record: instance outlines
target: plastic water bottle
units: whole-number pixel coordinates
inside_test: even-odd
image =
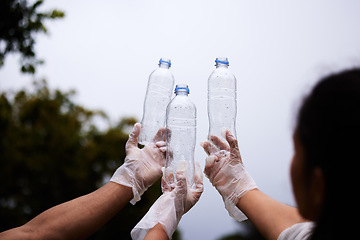
[[[190,100],[188,97],[189,91],[188,85],[184,84],[180,84],[176,85],[175,92],[176,95],[168,105],[166,113],[167,116],[166,121],[166,125],[168,133],[167,136],[167,158],[165,174],[168,176],[172,173],[176,179],[176,170],[181,162],[187,162],[187,183],[191,186],[193,186],[194,180],[194,152],[196,141],[196,107]]]
[[[166,58],[161,58],[159,61],[159,67],[152,72],[149,77],[146,95],[145,97],[143,109],[143,117],[141,122],[141,126],[142,126],[139,138],[139,143],[143,145],[149,142],[152,142],[154,137],[158,131],[160,127],[165,127],[166,113],[166,108],[171,100],[172,92],[174,85],[174,78],[170,70],[171,64],[171,60]]]
[[[224,57],[225,58],[216,58],[216,68],[211,74],[208,80],[208,106],[209,128],[209,133],[208,138],[211,134],[221,138],[222,134],[221,134],[225,129],[229,129],[234,135],[236,138],[236,111],[237,113],[236,79],[234,75],[228,70],[229,63],[228,59]]]

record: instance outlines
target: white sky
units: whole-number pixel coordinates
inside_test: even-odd
[[[64,90],[77,89],[76,101],[89,108],[104,109],[114,122],[125,116],[134,116],[141,120],[143,102],[149,74],[156,68],[160,57],[169,57],[173,61],[172,70],[176,83],[187,83],[191,92],[190,98],[197,105],[198,115],[196,158],[204,167],[205,154],[198,144],[207,137],[208,125],[206,105],[207,101],[207,79],[214,68],[215,57],[225,56],[229,58],[231,70],[238,80],[238,105],[237,132],[244,163],[262,191],[280,201],[294,205],[288,171],[292,155],[292,131],[298,106],[302,98],[318,78],[328,73],[360,64],[360,0],[346,0],[288,1],[284,0],[262,1],[227,0],[219,1],[209,0],[205,1],[173,0],[94,1],[46,0],[43,9],[57,8],[65,11],[66,17],[62,20],[46,23],[51,35],[38,37],[36,51],[39,57],[46,60],[46,64],[38,68],[37,78],[46,78],[52,88],[58,87]],[[196,239],[214,240],[237,229],[237,225],[227,214],[220,196],[205,177],[205,190],[200,200],[192,210],[183,217],[179,226],[185,240]],[[5,66],[0,69],[0,90],[17,89],[31,85],[31,77],[19,74],[18,55],[12,55],[5,60]]]

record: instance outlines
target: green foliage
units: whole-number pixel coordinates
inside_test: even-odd
[[[6,55],[12,52],[17,52],[21,54],[21,71],[25,73],[35,73],[37,65],[41,64],[45,61],[37,59],[34,51],[35,39],[35,34],[40,32],[47,33],[47,29],[44,24],[44,20],[62,18],[64,17],[64,12],[55,9],[47,12],[39,12],[38,9],[44,1],[40,0],[35,1],[32,5],[26,0],[1,0],[0,3],[0,67],[3,66]]]
[[[73,91],[63,93],[58,90],[52,91],[48,89],[47,84],[43,81],[35,84],[35,91],[20,91],[15,94],[4,93],[0,94],[0,231],[19,226],[25,223],[48,208],[91,192],[100,187],[123,162],[125,155],[125,144],[129,135],[124,131],[134,124],[136,120],[132,118],[122,119],[116,126],[103,130],[99,130],[94,123],[96,118],[107,119],[106,115],[100,111],[92,111],[76,104],[72,101]],[[161,193],[159,181],[142,196],[142,200],[134,206],[130,204],[123,209],[118,215],[89,239],[130,239],[130,231],[140,219],[144,216],[148,209]]]

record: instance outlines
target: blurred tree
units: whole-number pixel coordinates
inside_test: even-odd
[[[262,236],[254,226],[249,220],[239,223],[239,225],[240,230],[238,232],[224,236],[218,240],[266,240]]]
[[[122,164],[125,157],[125,145],[129,133],[125,131],[132,126],[136,120],[132,118],[124,118],[115,126],[102,131],[97,128],[94,121],[99,117],[106,120],[106,116],[103,112],[89,110],[74,103],[71,99],[75,92],[50,91],[45,81],[35,83],[35,91],[20,91],[14,94],[0,93],[0,231],[19,226],[25,223],[43,211],[53,206],[91,192],[107,182],[115,170]],[[143,216],[151,205],[161,193],[160,180],[142,196],[142,200],[134,206],[130,204],[94,235],[89,239],[130,239],[130,231]],[[179,239],[175,235],[174,239]]]
[[[1,0],[0,3],[0,67],[3,66],[6,55],[12,52],[17,52],[21,54],[21,71],[25,73],[35,73],[36,66],[44,62],[41,60],[37,59],[34,50],[35,38],[35,34],[40,32],[47,33],[47,29],[44,24],[44,21],[48,19],[64,18],[64,12],[55,9],[47,12],[39,12],[38,8],[42,5],[43,1],[39,0],[35,1],[33,4],[29,4],[27,0]]]

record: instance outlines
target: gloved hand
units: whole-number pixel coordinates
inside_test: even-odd
[[[186,180],[186,176],[187,162],[184,161],[177,166],[179,166],[176,172],[176,182],[164,182],[174,178],[167,178],[163,176],[162,181],[163,193],[152,206],[147,213],[135,227],[131,232],[132,240],[143,240],[149,230],[159,223],[161,224],[169,238],[171,238],[183,214],[184,214],[193,207],[200,197],[203,191],[203,175],[200,166],[197,162],[195,166],[194,186],[190,187]]]
[[[140,133],[141,127],[140,123],[136,123],[130,135],[125,147],[126,151],[126,157],[124,163],[115,172],[110,181],[126,186],[131,187],[133,192],[133,198],[130,202],[133,204],[140,200],[141,196],[147,189],[150,186],[154,183],[161,177],[161,169],[165,164],[166,160],[165,156],[166,150],[166,145],[165,141],[166,129],[164,128],[159,129],[159,130],[154,138],[152,143],[147,143],[144,148],[140,149],[138,147],[138,138]]]
[[[201,145],[209,156],[206,159],[206,163],[204,172],[211,182],[216,188],[221,195],[225,204],[225,207],[228,211],[230,216],[240,222],[247,219],[247,218],[237,207],[238,200],[250,190],[257,188],[256,184],[245,168],[242,161],[237,141],[230,131],[226,129],[224,138],[228,141],[226,142],[213,135],[209,137],[213,144],[207,141],[203,142]]]

